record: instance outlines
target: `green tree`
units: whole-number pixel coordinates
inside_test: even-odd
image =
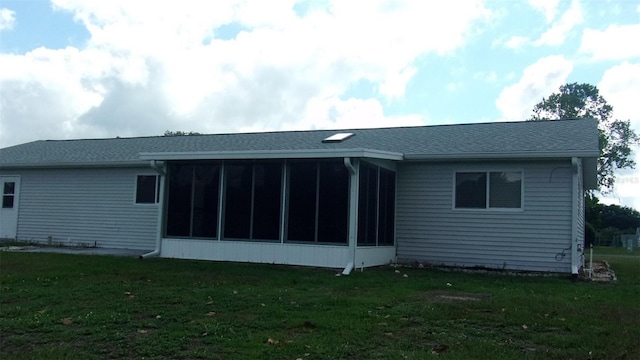
[[[600,156],[598,160],[598,183],[601,191],[606,192],[611,190],[615,181],[615,169],[636,168],[631,155],[633,145],[638,143],[640,139],[630,126],[630,121],[611,119],[613,108],[600,94],[597,87],[586,83],[581,84],[571,83],[560,86],[558,93],[554,93],[534,106],[532,116],[528,121],[593,118],[599,120],[599,135]]]
[[[164,136],[185,136],[196,135],[200,135],[200,133],[196,132],[192,132],[176,131],[166,130],[163,135]]]
[[[592,244],[596,237],[609,241],[615,236],[622,234],[632,234],[636,232],[636,228],[640,226],[640,212],[631,208],[613,204],[607,205],[600,203],[598,198],[592,194],[588,194],[586,198],[585,207],[585,218],[586,222],[585,233],[585,241],[587,245]]]

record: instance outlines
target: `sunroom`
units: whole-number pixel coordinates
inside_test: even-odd
[[[148,183],[157,184],[158,201],[163,210],[159,219],[157,253],[164,257],[227,261],[255,262],[343,268],[346,274],[355,268],[382,265],[395,259],[395,200],[396,182],[395,161],[402,157],[398,154],[357,149],[318,153],[308,152],[287,153],[287,157],[267,152],[251,155],[236,153],[142,154],[143,158],[150,159],[159,173],[157,181]]]

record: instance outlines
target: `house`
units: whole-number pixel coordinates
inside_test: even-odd
[[[584,239],[584,191],[596,188],[596,160],[599,154],[596,120],[567,120],[563,121],[513,122],[373,129],[301,131],[187,136],[38,141],[0,149],[0,172],[3,192],[0,237],[40,242],[96,245],[102,247],[150,250],[145,256],[286,264],[351,269],[399,261],[454,266],[575,273],[582,263]]]

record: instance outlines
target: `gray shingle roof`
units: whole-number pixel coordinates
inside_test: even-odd
[[[486,123],[372,129],[300,131],[182,136],[170,137],[154,137],[37,141],[11,147],[0,149],[0,167],[75,165],[140,163],[140,153],[240,152],[255,153],[272,151],[289,152],[312,150],[327,151],[344,149],[363,149],[399,153],[406,159],[482,158],[547,157],[598,157],[598,133],[596,120],[565,120],[557,121]],[[322,140],[337,132],[351,132],[356,135],[339,143],[323,143]]]

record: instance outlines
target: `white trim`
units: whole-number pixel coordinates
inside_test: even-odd
[[[81,168],[116,168],[139,167],[148,167],[148,161],[99,161],[89,162],[84,161],[80,162],[58,162],[36,163],[19,163],[0,165],[0,169],[4,170],[11,169],[9,170],[22,169],[58,169]]]
[[[349,247],[342,245],[331,245],[307,243],[290,243],[243,241],[230,241],[226,240],[216,241],[205,241],[194,239],[162,238],[162,257],[204,260],[249,262],[256,263],[283,264],[323,267],[341,269],[350,261]]]
[[[555,151],[551,152],[543,151],[524,151],[502,152],[489,152],[467,153],[426,154],[404,154],[404,160],[411,161],[419,160],[424,161],[461,160],[494,160],[541,159],[569,159],[572,157],[591,158],[600,156],[598,152],[590,151],[584,151],[569,152]]]
[[[572,169],[572,186],[571,190],[572,194],[571,211],[571,270],[573,275],[578,274],[580,263],[578,253],[578,216],[579,216],[577,207],[578,203],[578,195],[577,191],[579,187],[579,179],[581,168],[581,160],[575,157],[571,159]]]
[[[294,150],[274,150],[252,151],[212,151],[190,152],[143,152],[139,154],[141,160],[199,160],[254,159],[299,159],[322,158],[337,158],[352,157],[373,158],[391,160],[403,160],[403,154],[400,153],[360,148],[354,149],[316,149]]]
[[[5,182],[14,182],[14,194],[6,194],[9,195],[13,195],[13,203],[11,208],[2,208],[2,203],[4,200],[4,187],[0,188],[0,211],[15,211],[15,229],[12,222],[11,224],[12,233],[8,233],[4,227],[3,229],[1,224],[0,229],[3,233],[0,234],[0,238],[12,238],[7,234],[14,234],[13,239],[18,239],[19,235],[18,228],[19,230],[20,212],[20,199],[22,187],[22,175],[1,174],[0,179],[4,179]],[[7,217],[1,217],[0,221],[7,221]]]

